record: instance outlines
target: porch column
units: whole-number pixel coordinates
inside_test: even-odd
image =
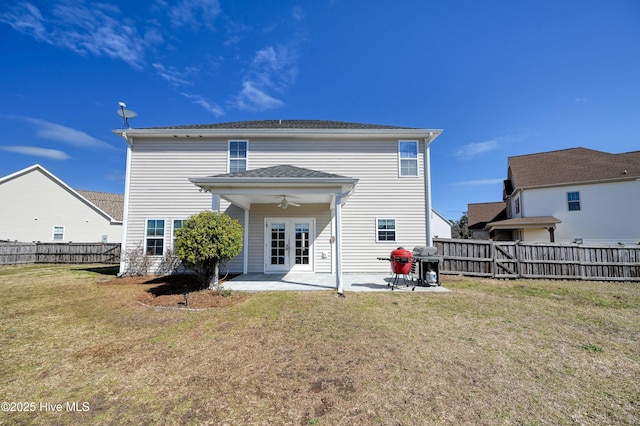
[[[244,218],[243,241],[243,274],[248,274],[248,250],[249,228],[249,209],[245,208],[244,211]]]
[[[212,211],[220,213],[220,195],[217,193],[212,193],[212,203],[211,207]]]
[[[425,139],[424,146],[424,172],[425,194],[425,214],[426,236],[426,246],[433,246],[432,215],[431,183],[430,168],[430,143],[434,135],[430,134],[430,137]]]
[[[342,275],[342,242],[341,215],[342,193],[335,193],[335,207],[334,212],[335,218],[335,254],[336,276],[336,285],[337,293],[341,295],[344,293]]]

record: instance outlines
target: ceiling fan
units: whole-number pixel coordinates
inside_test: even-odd
[[[301,205],[298,203],[288,201],[286,196],[283,195],[283,197],[279,204],[277,206],[278,208],[287,209],[288,205],[289,206],[299,207]]]

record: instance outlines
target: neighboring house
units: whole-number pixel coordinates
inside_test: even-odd
[[[468,220],[468,231],[469,229],[471,239],[490,239],[491,237],[489,232],[485,227],[489,223],[507,219],[506,214],[506,202],[488,202],[486,203],[472,203],[468,204],[467,216]]]
[[[451,221],[434,209],[432,208],[431,222],[432,234],[432,238],[451,239],[452,235],[452,225]]]
[[[508,175],[504,185],[504,200],[506,204],[506,219],[490,221],[484,228],[491,233],[492,238],[529,241],[573,242],[593,244],[638,244],[640,240],[640,223],[637,218],[640,207],[640,151],[614,154],[583,148],[572,148],[563,150],[511,157],[508,162]]]
[[[124,199],[123,194],[116,194],[74,190],[38,163],[0,179],[0,240],[14,240],[24,242],[38,241],[43,242],[103,242],[116,243],[121,242]]]
[[[437,130],[326,121],[292,120],[268,120],[216,124],[117,130],[128,142],[123,251],[141,247],[159,265],[164,254],[173,247],[175,232],[189,216],[205,210],[222,211],[237,219],[244,228],[244,247],[241,253],[227,265],[232,273],[281,273],[291,271],[335,272],[337,284],[343,272],[389,272],[389,264],[375,258],[388,256],[394,248],[430,245],[435,234],[431,212],[429,144],[442,132]]]

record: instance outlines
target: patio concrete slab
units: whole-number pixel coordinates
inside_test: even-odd
[[[271,274],[251,273],[241,275],[223,283],[223,287],[230,290],[254,292],[261,291],[307,291],[330,290],[335,291],[335,275],[328,273],[301,273]],[[345,292],[356,291],[392,291],[391,287],[394,278],[388,274],[343,274],[343,284]],[[451,291],[441,286],[416,286],[414,292],[448,292]],[[399,285],[393,291],[412,292],[412,283],[408,288],[400,278]]]

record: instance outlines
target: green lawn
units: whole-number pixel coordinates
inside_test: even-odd
[[[104,284],[113,278],[114,268],[56,265],[0,266],[0,400],[7,402],[0,413],[0,424],[240,424],[349,425],[486,424],[565,425],[640,424],[640,284],[555,281],[506,281],[445,277],[442,284],[453,291],[447,295],[422,292],[348,293],[343,300],[330,291],[254,293],[238,304],[222,308],[195,311],[149,308],[136,301],[150,286]]]

